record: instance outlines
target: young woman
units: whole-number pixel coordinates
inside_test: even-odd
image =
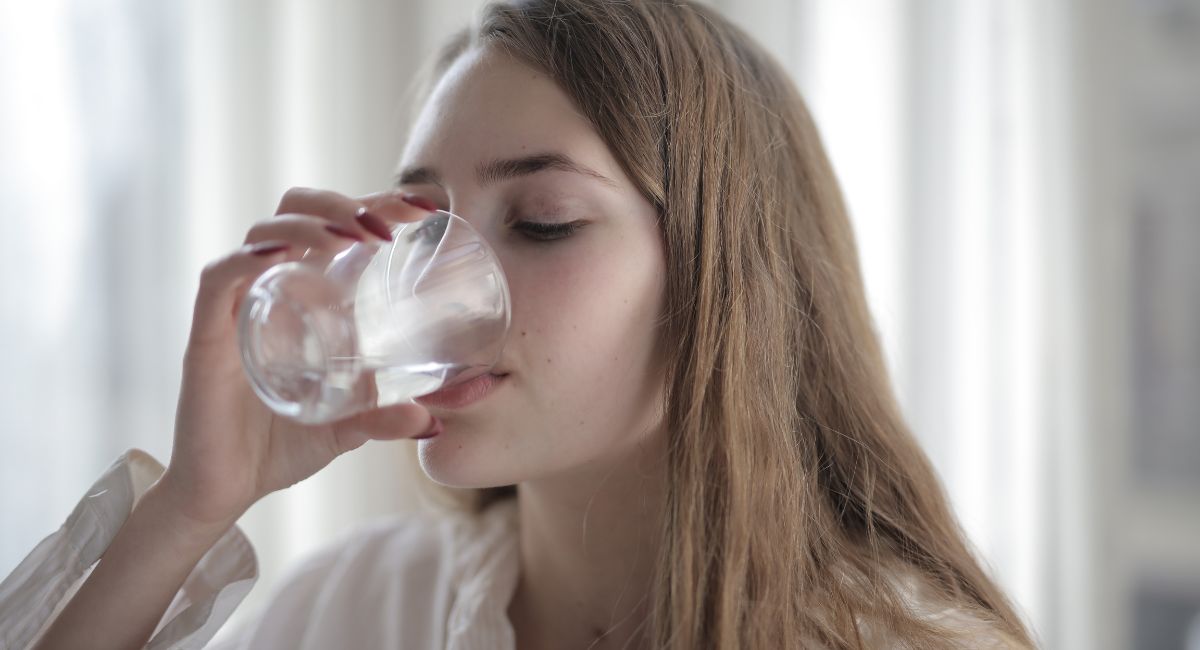
[[[657,0],[538,0],[490,6],[476,27],[449,42],[402,157],[399,184],[407,203],[389,208],[379,195],[355,199],[324,191],[290,190],[273,218],[252,227],[243,246],[204,270],[187,352],[172,462],[136,503],[92,572],[61,611],[30,614],[29,628],[48,627],[39,647],[142,647],[195,647],[208,641],[252,581],[254,558],[232,522],[260,497],[301,480],[367,440],[418,437],[421,467],[436,484],[473,490],[459,512],[384,522],[355,534],[296,569],[264,613],[229,643],[249,648],[862,648],[1029,647],[1032,639],[1009,603],[971,554],[930,465],[899,415],[865,301],[851,226],[819,137],[798,93],[779,66],[747,36],[701,4]],[[323,427],[304,427],[274,417],[254,397],[241,374],[232,316],[248,283],[271,264],[389,234],[385,221],[418,219],[431,207],[451,209],[484,233],[501,258],[513,295],[512,334],[501,360],[474,400],[423,399]],[[154,462],[133,453],[113,469],[147,468]]]

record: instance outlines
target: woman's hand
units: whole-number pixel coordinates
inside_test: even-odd
[[[418,404],[401,404],[374,410],[326,425],[304,425],[276,415],[259,400],[249,385],[240,360],[235,317],[249,285],[270,266],[309,255],[328,257],[358,241],[390,239],[388,222],[419,220],[433,207],[420,198],[399,200],[399,194],[383,193],[355,199],[328,191],[294,188],[283,196],[274,218],[255,224],[248,232],[244,246],[207,265],[201,276],[190,337],[185,353],[173,451],[169,466],[156,487],[185,518],[202,525],[231,525],[247,508],[265,495],[290,486],[317,472],[339,455],[359,447],[368,440],[410,438],[428,432],[435,423],[428,411]]]
[[[305,426],[276,416],[254,395],[241,366],[234,318],[249,284],[271,265],[306,255],[329,256],[358,239],[388,238],[386,221],[418,220],[427,211],[403,202],[390,193],[355,200],[331,192],[295,189],[285,195],[274,218],[251,227],[244,247],[209,264],[202,273],[191,334],[185,355],[172,458],[164,475],[142,496],[89,576],[38,641],[37,648],[143,647],[179,589],[198,562],[248,507],[267,493],[290,486],[319,470],[340,454],[359,447],[369,439],[393,439],[417,436],[430,428],[432,418],[424,408],[413,403],[378,409],[324,426]]]

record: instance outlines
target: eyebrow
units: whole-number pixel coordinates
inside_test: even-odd
[[[616,187],[616,183],[607,177],[575,161],[566,155],[554,151],[509,159],[500,159],[481,163],[475,168],[480,184],[485,185],[508,179],[529,175],[543,171],[561,171],[580,174],[595,178],[611,186]],[[423,166],[406,168],[396,177],[396,185],[413,184],[432,184],[441,185],[440,175],[432,168]]]

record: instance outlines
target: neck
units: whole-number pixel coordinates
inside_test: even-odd
[[[521,575],[508,612],[522,650],[546,648],[634,649],[646,646],[646,623],[651,605],[649,594],[658,547],[665,483],[665,455],[658,446],[647,443],[629,455],[559,477],[524,482],[518,487]],[[662,435],[650,439],[661,441]]]

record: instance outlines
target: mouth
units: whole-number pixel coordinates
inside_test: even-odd
[[[415,398],[416,402],[428,408],[460,409],[482,401],[500,385],[509,374],[504,372],[493,372],[480,375],[468,381]]]

